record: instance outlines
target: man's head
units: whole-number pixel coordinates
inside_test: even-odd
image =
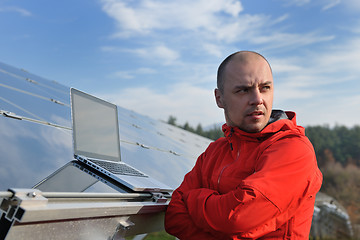
[[[224,110],[226,122],[230,126],[238,127],[242,130],[248,132],[259,132],[265,127],[269,120],[272,111],[273,95],[273,80],[271,68],[266,59],[261,55],[255,52],[247,51],[240,51],[229,56],[219,65],[217,80],[217,89],[215,89],[215,96],[218,107],[223,108]]]

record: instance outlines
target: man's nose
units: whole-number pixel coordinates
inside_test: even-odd
[[[256,90],[252,91],[252,93],[250,97],[250,102],[249,100],[250,105],[259,105],[263,104],[263,100],[261,92],[259,90]]]

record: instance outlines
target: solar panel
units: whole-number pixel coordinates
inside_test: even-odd
[[[71,134],[69,93],[71,88],[57,82],[48,80],[30,73],[24,70],[0,63],[0,124],[0,162],[1,166],[0,173],[0,191],[10,188],[29,188],[60,168],[73,159]],[[120,131],[122,159],[142,171],[174,188],[178,186],[186,173],[192,168],[198,155],[205,150],[211,140],[205,138],[135,112],[126,108],[126,106],[118,106]],[[87,191],[112,191],[99,182],[94,185]],[[75,182],[77,176],[73,175]]]

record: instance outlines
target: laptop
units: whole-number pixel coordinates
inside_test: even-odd
[[[73,140],[74,156],[76,160],[85,164],[95,171],[100,173],[114,180],[114,182],[126,187],[137,192],[170,192],[174,190],[166,185],[129,165],[121,161],[119,128],[117,106],[101,99],[73,88],[70,89],[71,101],[72,124],[73,132]]]

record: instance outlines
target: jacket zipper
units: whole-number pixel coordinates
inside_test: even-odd
[[[219,175],[217,183],[218,183],[218,187],[219,189],[220,180],[223,173],[226,168],[237,161],[239,158],[240,152],[240,148],[238,148],[236,159],[231,163],[228,164],[223,167]],[[234,133],[234,129],[232,127],[231,130],[231,134],[230,132],[229,138],[231,138],[233,133]],[[233,150],[233,146],[231,141],[230,140],[230,146],[232,152]]]
[[[228,136],[229,138],[231,151],[233,151],[233,146],[231,141],[230,140],[234,132],[234,130],[235,129],[231,128],[230,135]]]
[[[236,162],[237,162],[238,158],[239,160],[240,151],[238,150],[236,159],[231,163],[228,164],[223,167],[219,175],[218,179],[217,183],[218,181],[218,185],[219,187],[221,177],[225,169],[232,164]]]

